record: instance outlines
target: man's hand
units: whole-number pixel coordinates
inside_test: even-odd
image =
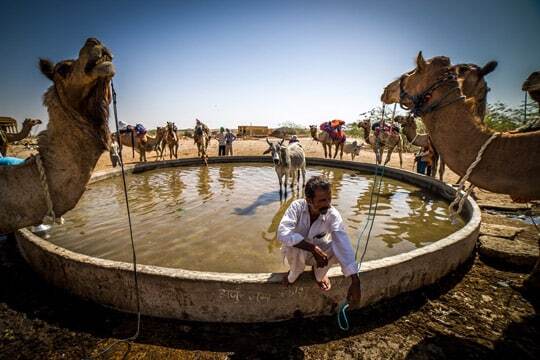
[[[321,250],[318,246],[314,246],[312,252],[317,264],[317,267],[324,267],[328,265],[328,257],[325,252]]]
[[[351,280],[351,284],[348,290],[347,298],[350,304],[358,305],[360,301],[361,297],[361,292],[360,281],[358,275],[359,274],[354,274],[350,276]]]

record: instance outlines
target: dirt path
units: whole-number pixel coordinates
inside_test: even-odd
[[[140,337],[131,345],[119,344],[103,357],[114,359],[157,359],[168,358],[191,359],[358,359],[494,359],[537,359],[540,355],[540,320],[535,305],[517,290],[527,275],[489,266],[476,257],[437,284],[352,313],[350,332],[340,332],[333,317],[260,325],[203,324],[143,317]],[[95,357],[116,339],[132,335],[136,326],[136,316],[109,310],[69,295],[44,283],[28,267],[18,253],[14,239],[0,240],[0,358],[5,359],[77,359],[90,356]],[[537,235],[532,227],[518,221],[484,213],[483,222],[518,226],[525,230],[519,235],[528,241],[534,241]],[[264,140],[246,140],[235,143],[235,152],[239,155],[261,154],[266,148]],[[481,200],[504,203],[509,201],[507,196],[477,190],[477,195]],[[304,138],[302,142],[308,156],[322,156],[322,147]],[[180,157],[193,156],[195,148],[191,140],[182,140]],[[107,153],[98,162],[97,170],[111,167]],[[373,152],[362,151],[359,161],[373,162]],[[404,169],[412,169],[412,154],[405,154]],[[209,153],[217,154],[217,147],[214,141]],[[395,154],[390,165],[397,167],[399,163]],[[130,151],[124,150],[124,158],[131,159]],[[454,181],[458,178],[452,173],[446,178]],[[23,156],[25,152],[15,150],[12,154]]]

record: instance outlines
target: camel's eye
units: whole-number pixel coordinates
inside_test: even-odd
[[[72,64],[68,63],[62,63],[57,66],[56,72],[64,78],[71,72],[72,68]]]

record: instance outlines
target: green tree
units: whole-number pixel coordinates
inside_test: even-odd
[[[523,103],[517,107],[511,107],[501,102],[497,102],[493,104],[488,104],[488,108],[483,122],[490,128],[496,131],[508,131],[513,130],[525,124],[524,107]],[[527,115],[526,122],[533,122],[539,120],[539,110],[537,102],[531,102],[527,104]]]

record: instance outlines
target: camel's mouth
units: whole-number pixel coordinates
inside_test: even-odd
[[[100,44],[95,44],[93,48],[89,51],[90,58],[87,63],[84,70],[88,74],[92,74],[98,77],[110,77],[114,76],[115,72],[114,66],[112,62],[113,57],[110,51],[105,47]]]

